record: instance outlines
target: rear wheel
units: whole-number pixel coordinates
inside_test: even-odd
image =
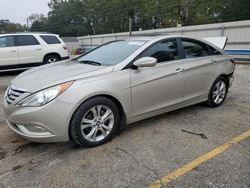
[[[105,143],[111,139],[117,130],[119,126],[119,111],[116,105],[110,100],[104,97],[95,97],[85,102],[77,109],[72,118],[70,126],[70,136],[73,141],[77,144],[83,146],[91,147],[92,146],[97,146]]]
[[[210,90],[210,92],[208,98],[207,105],[211,107],[217,107],[221,105],[224,101],[227,95],[228,89],[228,82],[226,78],[222,76],[219,76],[214,82]]]
[[[60,60],[60,57],[57,55],[49,55],[44,58],[44,62],[42,63],[47,64],[48,64],[56,62]]]

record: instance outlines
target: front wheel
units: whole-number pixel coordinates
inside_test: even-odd
[[[228,89],[228,83],[226,78],[222,76],[219,76],[214,82],[210,90],[208,98],[207,105],[211,107],[217,107],[221,105],[224,101],[227,95]]]
[[[89,147],[96,146],[103,144],[110,140],[119,127],[119,111],[116,105],[110,100],[104,97],[95,97],[85,102],[77,109],[72,118],[70,125],[70,136],[73,141],[77,144],[81,146],[85,146]]]

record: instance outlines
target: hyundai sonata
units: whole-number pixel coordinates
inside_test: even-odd
[[[77,58],[34,68],[19,75],[10,83],[5,95],[4,108],[7,124],[14,132],[31,141],[38,142],[61,142],[70,140],[81,146],[96,146],[107,142],[121,126],[163,113],[205,101],[209,107],[219,107],[225,99],[229,88],[232,84],[235,65],[234,61],[228,56],[224,54],[223,50],[204,40],[180,36],[158,36],[156,37],[141,37],[112,41],[100,46]]]

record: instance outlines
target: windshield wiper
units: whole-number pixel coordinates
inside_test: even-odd
[[[77,60],[78,63],[88,64],[93,65],[100,66],[101,64],[101,63],[93,61],[87,60],[85,60],[81,61]]]

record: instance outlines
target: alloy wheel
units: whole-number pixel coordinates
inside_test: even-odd
[[[221,81],[218,81],[215,85],[213,89],[213,100],[215,104],[220,104],[224,99],[226,95],[226,91],[227,89],[226,84],[223,80],[219,80]]]
[[[92,142],[98,142],[104,139],[108,136],[112,129],[114,125],[114,114],[112,110],[108,107],[104,105],[95,105],[97,106],[93,106],[90,110],[86,112],[82,119],[81,124],[81,132],[84,138],[89,141]]]

